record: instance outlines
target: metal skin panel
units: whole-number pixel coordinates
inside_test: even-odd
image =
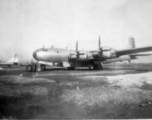
[[[67,62],[71,65],[69,66],[86,66],[95,64],[95,62],[99,62],[99,53],[98,51],[96,52],[83,51],[79,51],[79,55],[77,59],[77,65],[76,62],[76,52],[75,50],[61,49],[56,49],[52,48],[46,49],[42,48],[37,50],[33,53],[33,57],[38,61],[49,62],[56,63],[60,63]],[[103,61],[107,60],[107,58],[115,57],[115,50],[111,49],[107,50],[109,51],[104,51],[102,55],[102,58],[100,58],[100,64]],[[107,53],[109,54],[106,54]]]
[[[76,64],[76,52],[75,50],[61,49],[51,49],[53,48],[46,49],[42,49],[44,48],[36,50],[33,54],[34,59],[40,62],[46,63],[44,62],[60,63],[65,63],[65,62],[69,63],[69,65],[75,67],[73,66],[87,66],[93,64],[92,59],[93,57],[91,53],[90,55],[90,53],[86,51],[84,55],[84,53],[82,54],[80,50],[80,55],[77,60],[77,65]],[[63,65],[63,66],[67,66],[68,65]]]
[[[33,53],[33,57],[38,61],[42,61],[49,62],[58,63],[65,62],[69,60],[69,56],[72,51],[71,50],[61,49],[55,49],[49,48],[51,49],[47,49],[43,50],[45,49],[40,49],[36,51]]]
[[[111,51],[104,51],[102,55],[102,57],[109,58],[111,55]]]

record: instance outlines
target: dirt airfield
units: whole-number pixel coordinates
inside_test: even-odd
[[[0,119],[61,119],[83,119],[81,118],[92,119],[116,119],[121,118],[125,119],[144,118],[152,118],[152,64],[128,64],[126,65],[108,65],[104,66],[104,70],[100,71],[99,70],[77,69],[73,71],[64,69],[49,69],[45,71],[41,72],[29,73],[31,72],[25,72],[25,69],[15,68],[11,68],[9,71],[1,69],[0,72]]]

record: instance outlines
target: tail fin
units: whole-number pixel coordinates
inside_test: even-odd
[[[129,48],[136,48],[135,43],[135,41],[133,37],[130,37],[129,40]]]
[[[19,60],[18,59],[18,55],[16,53],[13,58],[12,58],[8,61],[7,62],[15,64],[18,64]]]
[[[129,40],[129,49],[131,49],[136,48],[135,43],[134,37],[130,37]],[[137,59],[135,55],[136,54],[132,55],[129,55],[131,59]],[[132,60],[128,61],[131,62],[131,61]]]

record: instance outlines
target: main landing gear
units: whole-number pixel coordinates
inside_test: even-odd
[[[94,70],[102,70],[103,69],[103,65],[101,64],[94,64],[93,67]]]
[[[70,67],[66,68],[69,70],[75,70],[75,67]]]
[[[33,63],[26,66],[26,71],[29,72],[36,72],[37,70],[37,64]]]
[[[41,65],[37,63],[30,63],[32,64],[28,64],[26,67],[26,71],[29,72],[43,71],[47,70],[46,69],[46,65],[42,65],[41,63]]]
[[[45,71],[46,69],[46,65],[40,65],[40,71]]]

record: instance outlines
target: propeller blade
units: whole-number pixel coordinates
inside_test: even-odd
[[[76,41],[76,68],[77,66],[78,54],[78,41]]]
[[[98,48],[100,51],[101,46],[100,35],[99,37]]]
[[[103,50],[102,51],[101,44],[100,37],[99,35],[99,40],[98,45],[99,49],[98,47],[99,51],[99,61],[101,61],[102,54]]]
[[[78,51],[78,41],[76,41],[76,55]]]

